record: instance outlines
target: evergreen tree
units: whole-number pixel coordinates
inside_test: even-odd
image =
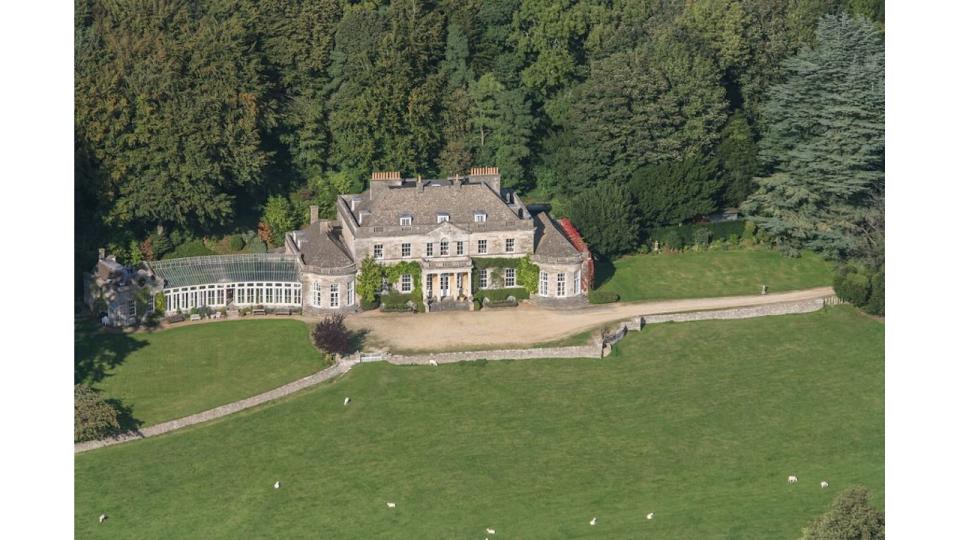
[[[868,500],[869,494],[865,488],[858,486],[846,490],[839,494],[827,512],[819,517],[807,528],[802,531],[801,540],[883,540],[885,536],[885,518],[883,513],[870,505]]]
[[[628,190],[624,186],[609,182],[603,182],[582,192],[576,197],[575,204],[569,204],[569,217],[576,225],[582,236],[594,252],[606,257],[613,257],[626,253],[636,246],[639,230]]]
[[[729,120],[721,135],[721,139],[718,149],[723,184],[722,203],[726,206],[736,207],[750,195],[755,188],[753,179],[759,172],[758,149],[745,115],[742,111],[737,111]]]
[[[639,223],[644,227],[679,224],[696,217],[714,212],[717,208],[717,201],[722,185],[719,168],[717,160],[698,156],[694,156],[681,160],[673,160],[640,168],[630,180],[629,189],[636,204],[636,211]]]
[[[822,19],[817,30],[817,46],[804,50],[783,64],[787,77],[784,83],[771,87],[771,97],[763,112],[766,121],[760,146],[760,155],[772,174],[757,179],[758,189],[743,206],[758,224],[786,250],[793,252],[802,248],[811,248],[832,257],[844,257],[856,247],[856,227],[874,195],[883,192],[884,174],[884,63],[883,43],[876,26],[865,19],[828,15]]]
[[[575,132],[568,150],[568,168],[558,174],[566,175],[565,185],[573,192],[606,179],[626,183],[637,169],[647,164],[705,154],[717,141],[727,105],[720,84],[720,74],[710,62],[673,39],[663,38],[633,50],[614,54],[594,64],[590,76],[576,92],[570,125]]]

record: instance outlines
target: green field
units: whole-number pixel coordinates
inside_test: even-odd
[[[746,320],[653,325],[626,338],[603,360],[564,359],[464,363],[434,368],[363,364],[341,378],[271,404],[168,435],[80,454],[75,458],[75,527],[78,538],[485,538],[484,527],[496,528],[496,538],[794,538],[845,486],[866,484],[880,508],[884,503],[883,325],[843,306],[809,314]],[[787,475],[798,474],[800,484],[788,486]],[[102,511],[111,517],[103,526],[96,523]],[[830,489],[820,490],[820,479],[829,479]],[[396,501],[397,509],[388,511],[385,501]],[[596,528],[587,524],[593,515],[600,519]],[[345,395],[354,399],[349,407],[341,405]]]
[[[635,255],[623,257],[610,264],[599,263],[597,270],[599,290],[617,292],[623,301],[640,301],[759,294],[762,285],[766,283],[769,293],[831,285],[833,274],[832,266],[821,258],[808,253],[798,258],[785,257],[776,251],[760,248],[726,251],[689,252],[669,255]]]
[[[327,365],[326,358],[310,344],[308,325],[296,320],[258,320],[254,321],[232,321],[187,326],[149,333],[126,334],[108,333],[81,323],[76,329],[77,379],[88,381],[110,398],[119,399],[144,426],[181,417],[267,391],[322,369]]]

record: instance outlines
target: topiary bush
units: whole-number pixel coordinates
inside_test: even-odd
[[[603,304],[617,302],[620,298],[618,294],[610,291],[590,291],[588,295],[589,304]]]

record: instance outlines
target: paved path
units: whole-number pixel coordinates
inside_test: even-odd
[[[525,303],[516,308],[505,308],[466,312],[454,311],[423,314],[401,314],[372,311],[350,316],[345,321],[349,329],[368,331],[370,343],[397,351],[438,351],[489,346],[493,348],[504,348],[561,339],[609,323],[643,315],[691,311],[725,309],[822,298],[835,294],[830,286],[775,294],[661,301],[638,303],[619,303],[590,306],[574,310],[552,310]]]

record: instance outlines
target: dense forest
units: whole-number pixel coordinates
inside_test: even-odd
[[[217,237],[263,249],[305,220],[310,203],[332,216],[335,194],[362,190],[372,170],[401,170],[405,175],[446,176],[473,166],[499,166],[504,184],[573,218],[598,253],[611,257],[637,248],[639,228],[681,223],[728,206],[739,206],[787,253],[811,248],[831,257],[883,265],[884,75],[883,0],[366,0],[75,0],[75,136],[76,264],[85,269],[101,245],[131,261],[160,257],[197,238]]]

